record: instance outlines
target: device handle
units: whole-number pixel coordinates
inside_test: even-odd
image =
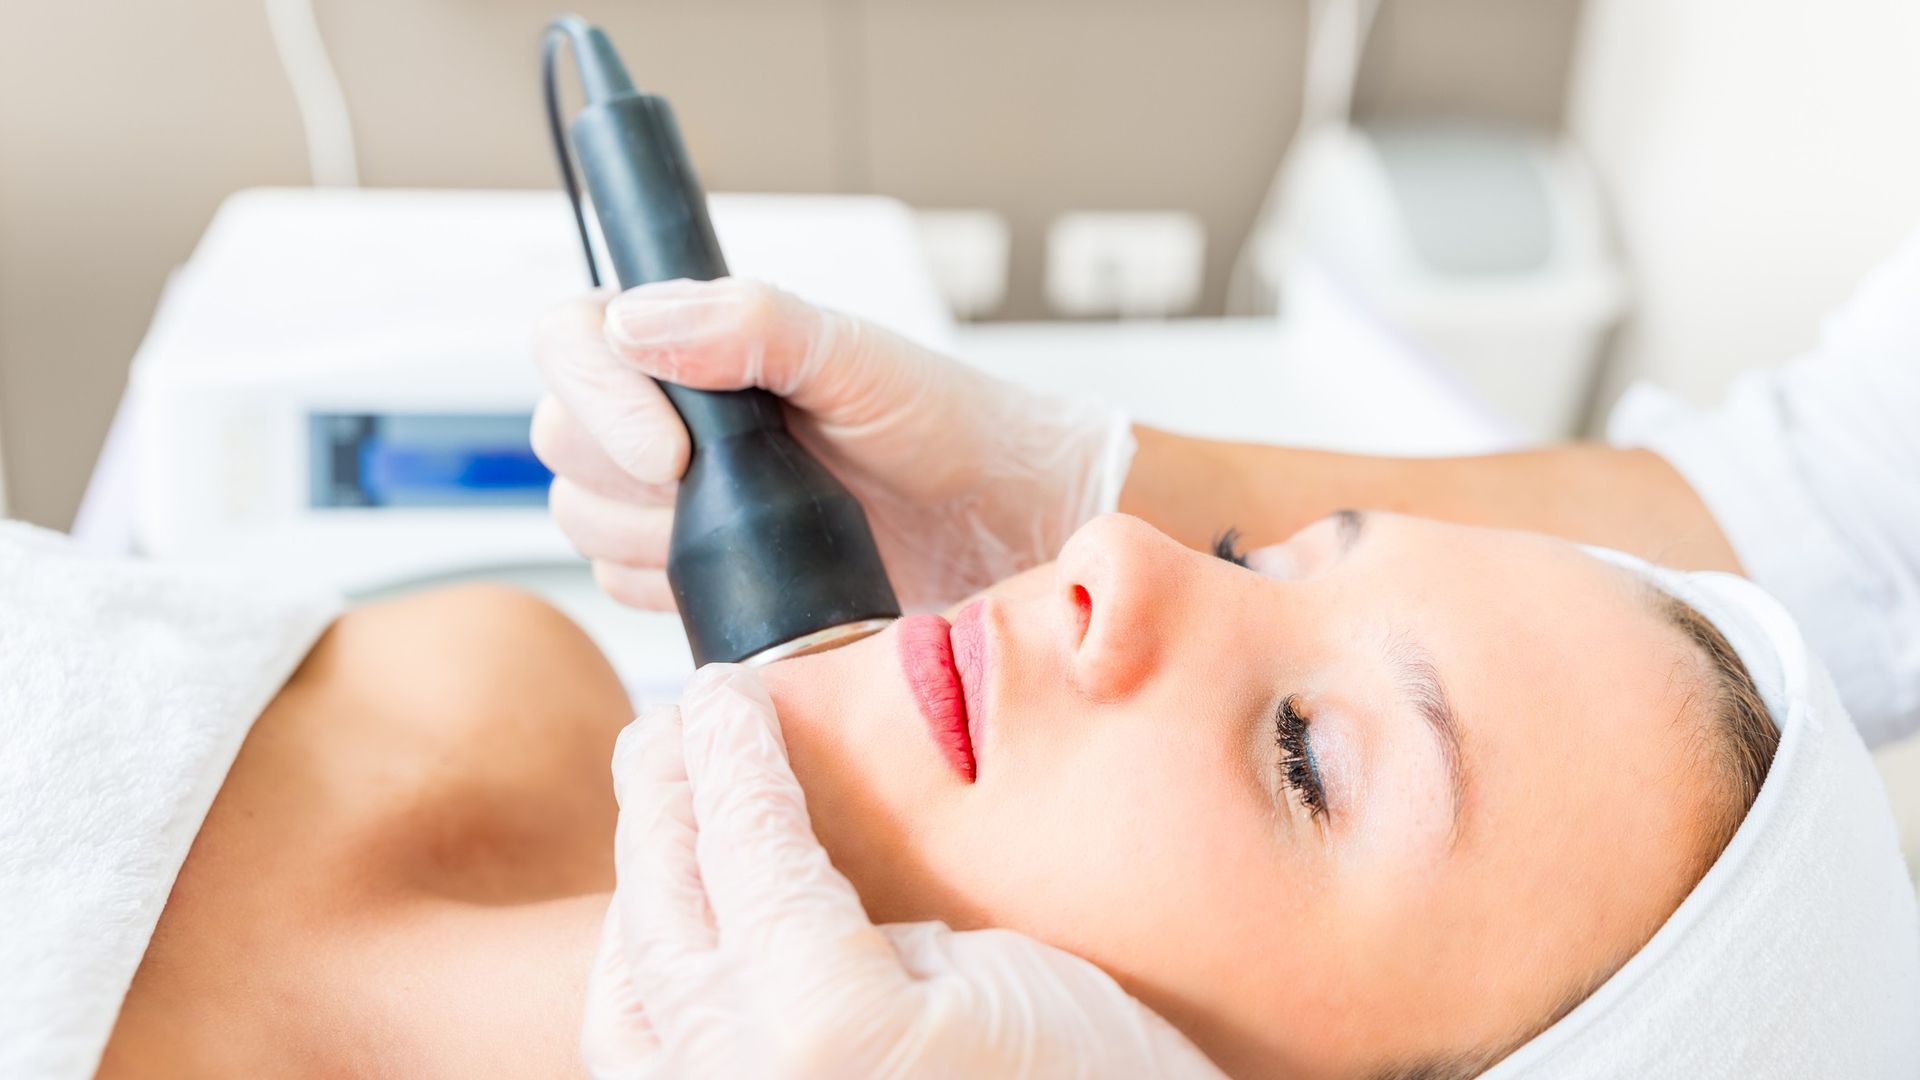
[[[762,662],[851,641],[898,617],[900,607],[862,507],[844,485],[792,438],[778,399],[762,389],[712,393],[661,383],[688,428],[692,453],[677,492],[666,570],[695,661]],[[550,24],[542,57],[548,123],[594,285],[601,282],[573,163],[577,156],[615,275],[624,288],[672,278],[713,279],[728,271],[672,113],[664,99],[636,92],[605,33],[570,15]],[[567,131],[561,127],[554,62],[557,43],[571,39],[588,103]]]
[[[692,170],[670,105],[657,95],[630,93],[586,106],[569,127],[570,137],[617,281],[623,289],[670,279],[710,280],[726,276],[729,271],[710,220],[705,194]],[[777,398],[764,390],[704,391],[662,382],[663,389],[680,414],[695,444],[785,423]]]

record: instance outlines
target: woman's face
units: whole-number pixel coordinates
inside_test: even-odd
[[[1078,531],[1056,562],[1010,580],[978,598],[979,662],[961,650],[974,738],[971,781],[932,735],[905,665],[907,623],[845,649],[775,665],[765,673],[820,837],[878,921],[944,920],[958,928],[1001,925],[1096,961],[1228,1068],[1317,1077],[1504,1046],[1639,947],[1691,887],[1709,800],[1684,710],[1683,648],[1627,574],[1550,538],[1379,514],[1339,514],[1248,556],[1248,568],[1183,547],[1134,518],[1104,516]]]

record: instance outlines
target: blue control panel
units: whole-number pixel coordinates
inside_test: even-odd
[[[309,415],[310,505],[316,508],[365,507],[418,508],[544,506],[552,476],[532,453],[529,438],[530,416],[524,414],[316,413]]]

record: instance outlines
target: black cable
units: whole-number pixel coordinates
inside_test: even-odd
[[[556,72],[558,46],[571,36],[563,20],[556,20],[548,26],[542,48],[542,77],[548,125],[561,175],[582,244],[590,283],[596,289],[602,284],[595,257],[580,190],[561,118]]]

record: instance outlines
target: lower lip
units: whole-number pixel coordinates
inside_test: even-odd
[[[969,695],[956,661],[956,648],[962,644],[961,628],[932,613],[903,617],[896,625],[899,658],[905,677],[935,744],[951,767],[970,783],[977,773],[968,713]]]

